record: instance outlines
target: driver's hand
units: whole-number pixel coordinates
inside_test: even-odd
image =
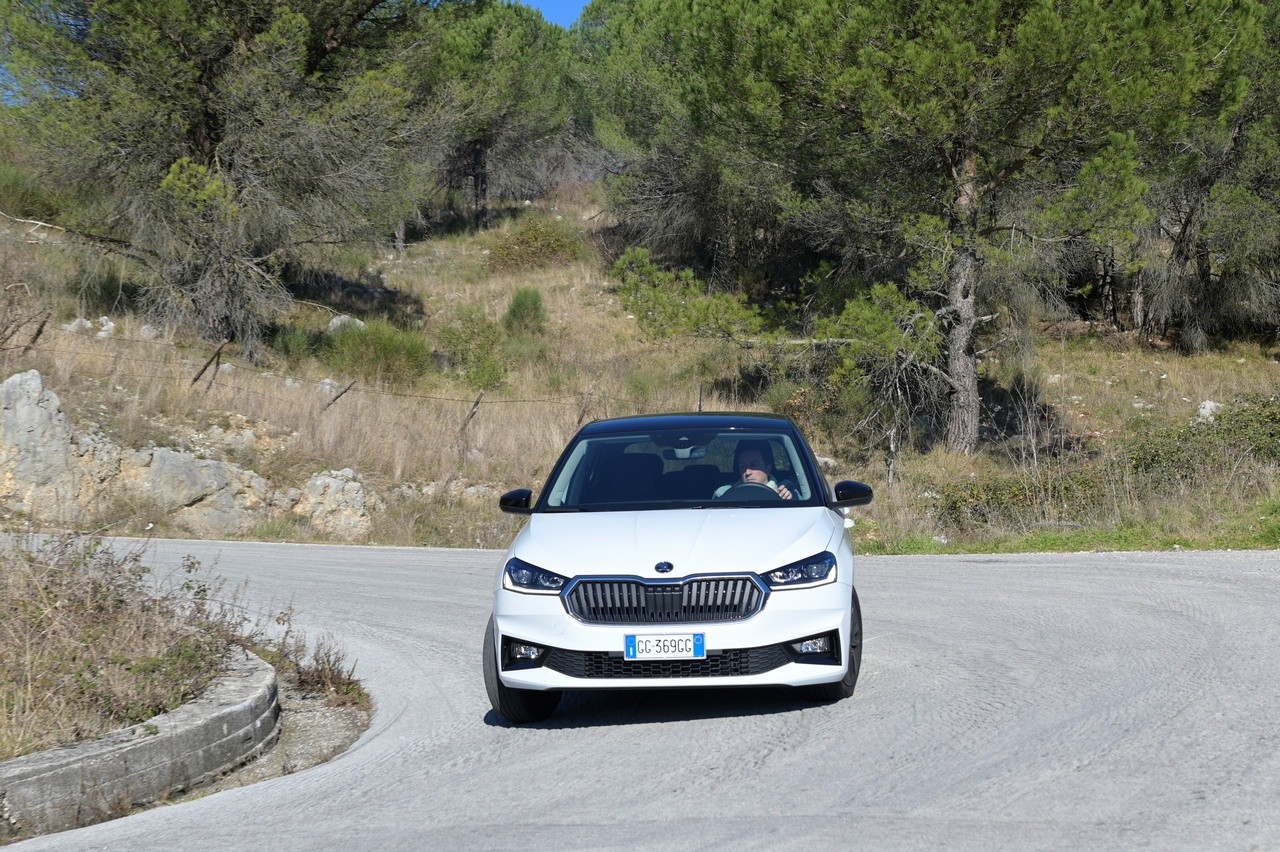
[[[791,491],[784,485],[778,487],[777,492],[782,499],[792,499],[793,495]]]

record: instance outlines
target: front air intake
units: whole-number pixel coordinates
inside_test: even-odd
[[[589,579],[576,582],[563,594],[567,609],[577,620],[592,624],[669,624],[735,621],[751,617],[762,610],[768,591],[755,575],[694,578],[677,583],[650,583],[636,579]]]

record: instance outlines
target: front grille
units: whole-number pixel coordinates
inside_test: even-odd
[[[593,624],[634,624],[718,622],[746,619],[756,614],[763,606],[766,594],[755,578],[745,576],[690,579],[680,583],[658,584],[626,579],[586,580],[578,582],[566,593],[565,600],[569,613],[583,622]]]
[[[781,645],[745,649],[729,650],[699,660],[662,660],[628,661],[619,656],[603,652],[581,652],[551,648],[543,665],[548,668],[571,677],[589,679],[703,678],[759,674],[773,670],[789,662],[789,658]]]

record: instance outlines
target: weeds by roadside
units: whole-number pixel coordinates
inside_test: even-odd
[[[0,760],[61,744],[90,739],[170,710],[199,694],[223,669],[228,650],[234,645],[248,646],[279,665],[288,666],[316,691],[346,704],[368,701],[339,648],[327,637],[310,648],[293,625],[292,608],[274,617],[275,631],[267,630],[263,618],[250,618],[241,602],[244,587],[229,590],[213,572],[189,557],[168,577],[154,577],[143,564],[145,544],[117,552],[100,539],[67,534],[50,538],[12,538],[0,546]]]
[[[278,672],[293,678],[297,688],[302,694],[323,696],[333,706],[353,706],[363,709],[369,709],[371,699],[354,677],[355,663],[347,663],[345,653],[338,645],[334,637],[326,634],[311,642],[293,624],[294,609],[290,605],[272,618],[277,631],[271,638],[257,630],[252,646],[257,654],[276,668]]]
[[[151,589],[139,548],[116,554],[99,541],[68,536],[45,540],[20,540],[4,550],[0,575],[0,759],[63,743],[90,738],[147,719],[196,695],[221,668],[223,657],[243,626],[239,613],[214,601],[221,589],[198,574],[193,564],[183,565],[184,576],[174,590]]]

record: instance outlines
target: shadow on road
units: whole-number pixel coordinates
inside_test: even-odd
[[[750,716],[759,716],[790,712],[821,706],[821,702],[806,699],[793,688],[768,688],[583,690],[566,692],[555,714],[545,722],[529,725],[513,726],[491,709],[484,717],[485,724],[498,727],[522,727],[550,730],[618,726]]]

